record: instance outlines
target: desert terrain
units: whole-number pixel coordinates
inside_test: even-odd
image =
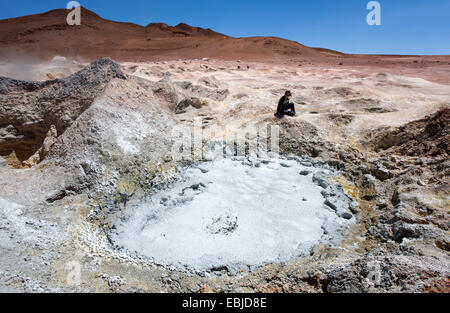
[[[146,27],[107,21],[84,9],[88,22],[72,30],[61,21],[64,11],[58,10],[39,15],[0,21],[0,279],[1,291],[40,292],[449,292],[449,178],[450,56],[377,56],[349,55],[324,49],[311,48],[279,38],[235,38],[182,24],[175,27],[154,23]],[[282,166],[275,166],[267,156],[231,155],[229,165],[207,157],[178,161],[173,156],[174,129],[201,129],[203,147],[223,142],[229,131],[239,133],[260,125],[279,128],[279,150]],[[273,116],[279,99],[287,89],[293,93],[297,116],[278,119]],[[97,38],[100,29],[111,36]]]

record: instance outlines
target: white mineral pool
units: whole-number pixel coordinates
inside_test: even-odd
[[[316,244],[324,242],[337,244],[342,237],[343,231],[353,219],[339,217],[337,213],[341,208],[335,210],[325,203],[323,182],[320,186],[312,180],[313,174],[324,169],[303,166],[295,160],[289,161],[283,159],[281,166],[271,162],[249,161],[235,161],[224,159],[189,168],[183,173],[183,178],[163,190],[157,192],[133,210],[129,217],[116,225],[116,230],[111,236],[114,243],[128,251],[144,256],[160,264],[204,270],[225,267],[231,270],[256,267],[269,263],[287,261],[296,257],[308,255]],[[337,201],[336,206],[349,206],[347,201]]]

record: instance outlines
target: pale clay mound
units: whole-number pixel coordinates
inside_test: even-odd
[[[116,64],[103,58],[86,70],[65,79],[39,83],[27,83],[1,78],[0,89],[3,108],[0,127],[0,207],[2,218],[0,229],[0,289],[26,291],[178,292],[183,291],[246,292],[273,291],[277,292],[448,291],[449,208],[447,164],[444,158],[400,154],[395,149],[379,154],[370,144],[370,138],[383,138],[408,123],[434,113],[450,103],[450,87],[418,78],[401,76],[382,68],[376,73],[360,68],[329,66],[297,66],[212,60],[206,61],[194,60]],[[126,250],[115,249],[114,234],[134,209],[144,210],[143,201],[168,182],[180,177],[180,165],[171,158],[171,131],[175,125],[191,126],[199,120],[208,140],[219,140],[224,134],[222,129],[240,130],[244,127],[264,123],[280,126],[280,152],[286,158],[301,158],[304,165],[333,170],[334,176],[326,179],[354,200],[345,212],[332,213],[331,223],[345,223],[338,241],[320,241],[318,228],[324,200],[339,210],[337,192],[318,193],[314,186],[308,198],[316,204],[301,213],[310,219],[308,236],[297,228],[286,228],[287,239],[280,242],[283,258],[243,251],[240,257],[257,266],[249,272],[236,275],[224,268],[208,270],[206,265],[198,262],[194,274],[169,265],[184,260],[175,260],[173,254],[161,254],[170,259],[143,258]],[[27,78],[43,81],[51,77],[58,79],[77,72],[84,64],[75,64],[68,59],[65,64],[43,64],[27,68]],[[276,120],[273,115],[278,100],[286,89],[293,91],[298,117]],[[280,263],[285,256],[283,245],[305,243],[302,239],[315,241],[305,245],[307,253]],[[207,236],[201,237],[205,228],[219,233],[235,220],[226,218],[225,227],[206,223],[200,230],[192,218],[193,235],[208,241]],[[288,174],[282,181],[276,174],[274,183],[258,179],[254,186],[263,188],[299,177]],[[81,281],[74,285],[68,278],[74,261],[80,263]],[[270,217],[262,218],[274,232],[284,226],[272,222],[271,209],[263,210]],[[12,67],[1,62],[0,74],[19,78]],[[155,235],[150,227],[143,233],[129,233],[130,236]],[[287,189],[290,197],[295,199],[296,183]],[[375,270],[381,279],[376,282],[369,280]],[[170,223],[178,225],[178,213]],[[239,225],[236,234],[245,228]]]

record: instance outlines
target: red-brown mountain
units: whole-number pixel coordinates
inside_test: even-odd
[[[43,59],[51,58],[57,55],[80,58],[86,61],[90,61],[105,56],[111,57],[119,61],[137,61],[148,60],[208,57],[226,59],[264,60],[309,57],[338,56],[343,54],[330,50],[310,48],[293,41],[272,37],[233,38],[210,30],[191,26],[181,23],[173,27],[163,23],[151,23],[145,27],[130,23],[116,22],[105,19],[82,7],[81,26],[69,26],[66,21],[68,10],[62,9],[53,10],[45,13],[9,19],[0,20],[0,57],[4,59],[22,54]]]

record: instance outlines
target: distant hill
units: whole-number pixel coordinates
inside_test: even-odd
[[[206,29],[195,27],[182,23],[175,26],[169,26],[163,23],[151,23],[144,27],[137,24],[110,21],[102,18],[98,15],[82,7],[82,18],[80,26],[70,26],[65,22],[69,10],[59,9],[40,14],[8,19],[0,20],[0,57],[4,59],[16,57],[21,54],[42,59],[47,59],[59,55],[78,58],[89,61],[105,56],[111,57],[119,61],[136,61],[187,58],[198,58],[207,57],[234,60],[232,59],[259,60],[284,59],[302,57],[323,57],[342,56],[343,54],[331,50],[310,48],[293,41],[272,37],[235,38]]]

